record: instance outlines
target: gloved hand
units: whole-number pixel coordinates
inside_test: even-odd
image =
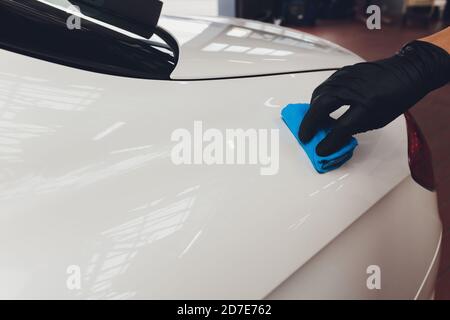
[[[326,156],[340,149],[350,138],[354,134],[380,128],[388,124],[410,108],[430,92],[450,82],[450,55],[443,49],[430,43],[422,41],[413,41],[405,46],[393,57],[373,62],[360,63],[342,68],[336,72],[315,90],[312,97],[311,106],[300,127],[299,136],[300,140],[305,143],[310,140],[332,112],[344,105],[350,105],[349,109],[336,121],[335,125],[328,135],[317,147],[316,151],[319,156]]]

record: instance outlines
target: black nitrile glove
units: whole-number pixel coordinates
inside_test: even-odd
[[[330,133],[317,147],[316,151],[319,156],[326,156],[340,149],[350,138],[354,134],[380,128],[386,125],[413,106],[426,95],[430,92],[450,82],[450,55],[443,49],[430,43],[421,41],[413,41],[405,46],[393,57],[373,62],[360,63],[340,69],[331,76],[313,92],[310,109],[303,120],[299,133],[299,137],[302,142],[308,142],[314,135],[331,113],[344,105],[350,105],[349,109],[336,122]]]

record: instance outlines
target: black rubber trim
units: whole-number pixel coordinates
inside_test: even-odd
[[[248,78],[267,77],[283,75],[295,74],[312,73],[317,72],[336,71],[340,69],[341,68],[325,68],[321,69],[315,69],[296,71],[291,71],[275,73],[259,74],[255,75],[233,76],[219,77],[207,78],[177,79],[171,78],[165,81],[176,81],[181,82],[185,81],[189,82],[200,81],[209,81],[220,80],[243,79]]]

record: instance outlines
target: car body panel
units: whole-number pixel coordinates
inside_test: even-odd
[[[309,101],[314,88],[330,75],[330,71],[211,81],[160,81],[124,78],[74,69],[1,50],[0,55],[0,177],[0,298],[218,298],[263,298],[355,221],[408,175],[406,131],[403,117],[383,129],[358,136],[359,146],[352,160],[338,170],[322,175],[316,173],[288,129],[280,119],[280,108],[288,103]],[[262,176],[258,165],[174,165],[170,155],[175,142],[170,139],[174,131],[181,128],[192,130],[195,120],[202,120],[205,128],[216,128],[223,131],[230,128],[279,129],[279,172],[275,175]],[[67,287],[71,266],[80,267],[83,284],[78,291]]]
[[[170,78],[179,80],[184,79],[226,78],[231,77],[285,73],[338,68],[363,61],[360,57],[337,45],[309,34],[290,29],[259,22],[240,19],[203,17],[181,18],[177,17],[163,16],[160,20],[159,25],[172,34],[179,44],[180,50],[179,62]]]
[[[428,299],[432,298],[438,269],[442,234],[442,226],[438,212],[436,194],[418,185],[411,177],[408,177],[372,207],[362,216],[272,292],[266,299]],[[414,199],[414,201],[405,201],[405,199]]]

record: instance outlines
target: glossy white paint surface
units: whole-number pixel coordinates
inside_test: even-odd
[[[271,293],[266,299],[430,299],[433,293],[439,262],[442,227],[438,213],[436,195],[421,187],[409,177],[371,208],[360,218]],[[380,288],[370,290],[367,286],[367,280],[373,271],[367,272],[368,266],[378,266],[380,273]],[[414,199],[414,201],[405,201],[405,199]]]
[[[102,75],[60,66],[0,50],[1,119],[0,124],[0,298],[261,298],[265,296],[327,244],[408,175],[404,119],[399,119],[385,129],[358,136],[360,145],[352,161],[337,171],[324,175],[315,173],[306,157],[280,119],[280,107],[291,102],[309,101],[312,90],[331,72],[216,81],[182,82],[138,80]],[[202,119],[207,128],[272,128],[280,130],[280,172],[274,176],[261,176],[257,166],[174,166],[169,156],[172,146],[170,135],[177,128],[193,128],[193,121]],[[80,265],[82,273],[82,290],[68,291],[66,268],[71,265]]]
[[[305,33],[260,22],[220,17],[183,18],[163,16],[158,24],[169,31],[178,40],[180,48],[180,60],[171,77],[177,79],[219,78],[241,76],[268,74],[336,68],[362,61],[359,57],[345,49],[327,41]]]

